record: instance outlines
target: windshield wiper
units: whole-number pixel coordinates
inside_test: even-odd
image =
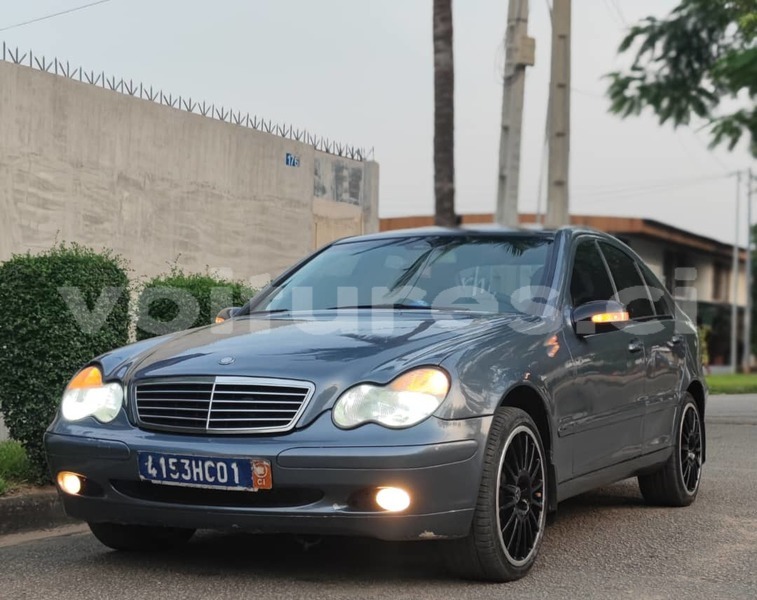
[[[291,309],[285,308],[280,309],[264,310],[258,311],[254,311],[248,312],[241,316],[259,315],[284,313],[291,312]]]
[[[414,304],[398,302],[396,303],[374,304],[370,304],[347,306],[342,306],[330,307],[324,310],[370,309],[382,309],[405,310],[426,310],[449,311],[469,311],[470,309],[462,307],[443,307],[420,304]]]

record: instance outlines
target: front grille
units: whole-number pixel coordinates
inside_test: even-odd
[[[140,381],[134,385],[134,397],[138,422],[143,428],[195,433],[243,433],[248,432],[267,433],[287,431],[293,428],[306,406],[314,390],[312,383],[299,381],[240,377],[199,377],[195,378],[168,378]]]

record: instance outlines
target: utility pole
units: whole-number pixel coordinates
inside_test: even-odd
[[[740,247],[739,249],[740,219],[741,179],[742,172],[736,173],[737,182],[735,216],[735,233],[733,249],[731,304],[731,318],[730,361],[731,371],[734,375],[738,369],[738,348],[737,344],[738,332],[738,294],[739,262]]]
[[[548,227],[558,227],[569,224],[570,219],[569,206],[569,166],[570,144],[570,105],[571,83],[571,42],[572,0],[554,0],[552,15],[552,44],[551,77],[549,107],[550,120],[549,129],[549,158],[547,208],[545,223]]]
[[[747,300],[745,309],[744,322],[743,357],[743,373],[749,373],[751,366],[751,329],[752,293],[752,251],[753,247],[752,240],[752,204],[753,182],[753,172],[750,168],[747,175],[747,245],[746,268],[746,296]]]
[[[499,159],[499,169],[496,214],[496,222],[501,225],[515,227],[519,224],[518,205],[520,162],[526,69],[535,64],[535,40],[528,37],[529,0],[510,0],[509,4],[506,37],[506,60],[504,76]]]

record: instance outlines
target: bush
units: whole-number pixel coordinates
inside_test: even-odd
[[[156,277],[146,283],[138,302],[137,340],[141,340],[213,323],[219,311],[230,306],[242,306],[254,294],[254,290],[239,282],[231,281],[205,274],[187,274],[175,267],[169,274]]]
[[[43,449],[43,433],[55,414],[62,393],[68,381],[82,366],[96,356],[127,343],[129,327],[129,306],[128,279],[123,261],[109,252],[98,253],[82,246],[61,244],[39,255],[17,255],[0,266],[0,406],[11,437],[21,442],[26,449],[34,476],[38,481],[48,478]]]
[[[32,475],[28,458],[23,446],[18,442],[12,441],[0,442],[0,478],[11,481],[18,482],[24,482],[29,480]]]
[[[0,497],[11,490],[15,485],[30,482],[36,479],[34,471],[32,469],[23,446],[19,443],[15,441],[8,441],[4,442],[0,442]]]

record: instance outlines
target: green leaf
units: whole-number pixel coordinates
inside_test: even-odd
[[[611,112],[624,118],[640,114],[646,107],[656,113],[661,123],[670,123],[675,127],[688,124],[695,115],[718,125],[712,127],[712,144],[726,143],[732,149],[742,136],[749,135],[752,152],[757,146],[757,130],[752,119],[757,95],[757,0],[682,0],[665,19],[646,18],[632,28],[620,44],[619,54],[633,53],[632,65],[625,71],[611,73],[608,94]],[[720,112],[723,99],[734,97],[747,104],[747,108],[727,115]]]

